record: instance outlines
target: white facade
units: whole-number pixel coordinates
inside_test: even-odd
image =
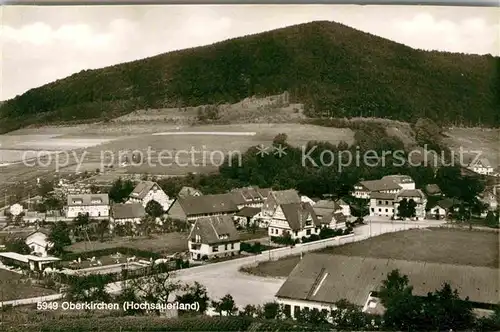
[[[394,199],[389,199],[371,198],[370,201],[370,206],[369,208],[370,216],[377,216],[390,217],[394,216],[395,212],[395,204]]]
[[[474,172],[479,174],[486,175],[490,175],[494,173],[494,171],[493,167],[489,166],[485,166],[480,163],[477,163],[477,164],[467,167]]]
[[[293,231],[290,227],[289,223],[286,218],[281,207],[282,206],[278,206],[269,224],[268,231],[268,235],[271,237],[280,237],[285,235],[283,234],[289,233],[292,239],[300,239],[303,237],[307,237],[314,234],[319,235],[320,229],[315,226],[311,216],[309,216],[303,229],[297,231]]]
[[[437,219],[437,217],[440,219],[442,219],[446,217],[446,210],[438,205],[437,205],[433,207],[428,211],[428,217],[432,219]]]
[[[368,190],[364,187],[360,185],[355,185],[354,188],[352,195],[353,196],[357,198],[364,199],[369,199],[370,197],[370,191]]]
[[[342,204],[340,205],[342,209],[341,213],[345,216],[348,217],[352,216],[351,215],[351,210],[349,205],[347,204]]]
[[[289,313],[291,318],[296,319],[297,317],[298,311],[306,310],[306,308],[309,310],[316,309],[320,311],[326,310],[327,313],[337,309],[334,304],[316,302],[314,301],[309,301],[290,299],[277,297],[276,302],[283,305],[285,309],[285,312]]]
[[[97,205],[73,205],[67,207],[66,218],[74,218],[81,214],[89,214],[89,217],[98,219],[101,218],[109,218],[109,213],[110,207],[106,204],[101,205],[95,204]]]
[[[130,197],[127,203],[141,203],[145,208],[148,203],[152,200],[156,201],[162,206],[164,211],[168,211],[171,205],[173,204],[174,200],[169,198],[169,197],[159,186],[155,185],[154,187],[150,189],[146,195],[142,199],[138,198]]]
[[[46,257],[48,253],[47,254],[47,249],[49,249],[53,245],[47,240],[48,236],[47,235],[41,232],[35,232],[27,237],[25,241],[25,242],[30,248],[32,253],[34,253],[43,257]]]
[[[190,252],[191,259],[196,260],[201,260],[206,256],[207,259],[230,256],[239,254],[240,248],[240,242],[236,242],[223,244],[215,244],[213,245],[201,243],[201,242],[194,241],[188,240],[189,253]]]
[[[418,220],[425,219],[426,215],[426,210],[427,200],[425,197],[423,198],[419,196],[415,196],[411,197],[405,196],[407,197],[398,197],[395,203],[395,215],[397,216],[398,213],[397,210],[401,201],[406,198],[408,202],[409,201],[412,200],[416,203],[415,210],[415,218]]]

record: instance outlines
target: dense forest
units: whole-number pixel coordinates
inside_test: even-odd
[[[380,117],[413,122],[418,118],[427,117],[441,124],[498,126],[500,122],[500,89],[499,68],[500,58],[489,55],[483,56],[417,50],[334,22],[318,21],[225,41],[211,45],[167,53],[144,59],[95,70],[86,70],[68,77],[29,91],[0,105],[0,131],[8,131],[25,125],[71,121],[104,120],[141,108],[193,106],[238,101],[247,97],[269,95],[289,91],[291,101],[304,103],[307,115],[314,117]]]

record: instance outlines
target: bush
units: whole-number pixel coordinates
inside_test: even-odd
[[[293,240],[292,238],[288,237],[279,236],[277,237],[271,237],[271,241],[277,244],[284,245],[293,245],[299,242],[299,240]]]
[[[254,244],[250,244],[244,242],[240,244],[240,251],[244,251],[245,252],[258,254],[262,252],[262,244],[261,246],[260,242],[255,242]]]

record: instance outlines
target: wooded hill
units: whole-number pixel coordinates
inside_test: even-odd
[[[229,40],[206,46],[172,52],[96,70],[87,70],[29,91],[0,105],[0,130],[4,132],[30,124],[41,124],[65,121],[105,120],[141,108],[194,106],[203,104],[232,103],[253,95],[259,96],[277,94],[288,90],[292,102],[304,103],[308,116],[348,117],[355,116],[388,118],[412,122],[421,117],[430,118],[441,124],[498,126],[500,122],[500,58],[489,55],[484,56],[421,51],[334,22],[318,21]]]

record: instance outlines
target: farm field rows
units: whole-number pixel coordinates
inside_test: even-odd
[[[498,268],[499,264],[499,238],[497,232],[487,231],[476,231],[432,228],[430,229],[412,230],[401,232],[383,234],[364,241],[346,244],[341,246],[323,249],[318,253],[381,258],[431,262],[436,263],[444,263],[461,265],[482,266]],[[249,273],[261,276],[287,277],[300,260],[299,256],[283,258],[277,261],[260,263],[257,267],[244,269]]]

